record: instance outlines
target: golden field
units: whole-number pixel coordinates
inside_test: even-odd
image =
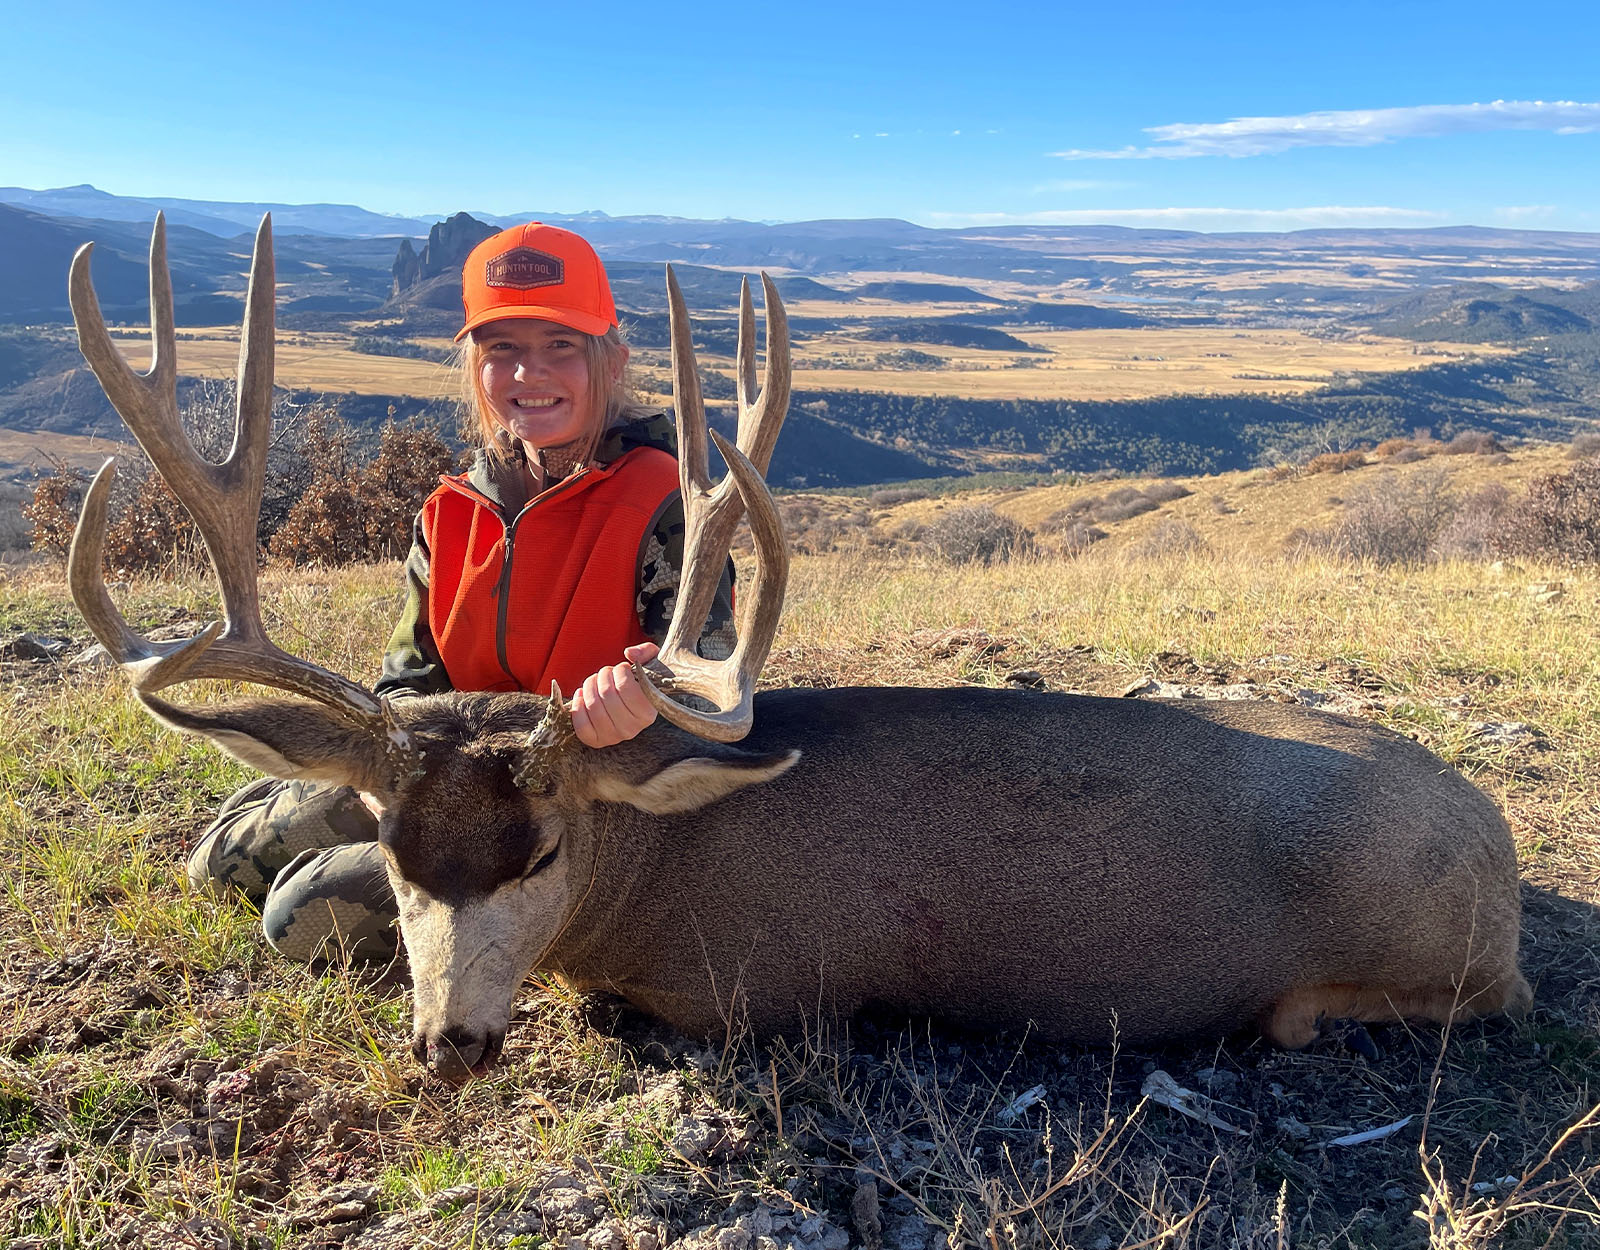
[[[1199,327],[1184,329],[1019,331],[1017,336],[1050,352],[1034,356],[915,343],[867,342],[841,328],[795,347],[795,387],[931,395],[959,395],[982,399],[1115,400],[1182,394],[1260,394],[1309,391],[1343,373],[1386,372],[1419,368],[1445,360],[1492,355],[1505,349],[1488,346],[1422,343],[1372,336],[1327,338],[1281,329]],[[278,386],[319,391],[406,395],[429,400],[453,398],[453,375],[447,366],[427,361],[354,352],[349,334],[289,332],[278,340],[276,375]],[[231,379],[237,371],[237,329],[192,330],[177,346],[181,370],[190,375]],[[939,357],[942,365],[912,369],[873,367],[877,357],[903,348]],[[148,365],[148,335],[125,330],[117,334],[118,345],[137,368]],[[641,387],[654,394],[668,391],[668,371],[657,364],[638,370]],[[701,365],[731,373],[732,359],[706,353]],[[1027,368],[1006,367],[1016,358],[1031,361]],[[640,358],[659,359],[660,353],[640,352]]]

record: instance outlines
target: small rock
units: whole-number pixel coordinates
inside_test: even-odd
[[[157,1157],[167,1159],[182,1159],[200,1153],[202,1142],[197,1139],[192,1124],[179,1122],[157,1131],[135,1130],[131,1142],[133,1153],[148,1157]]]
[[[1566,592],[1564,582],[1537,582],[1527,585],[1527,592],[1530,598],[1536,603],[1543,604],[1555,602],[1563,598]]]
[[[43,1135],[21,1140],[10,1146],[6,1152],[6,1161],[20,1168],[35,1171],[40,1170],[62,1152],[63,1144],[61,1137],[53,1135]]]
[[[376,1185],[359,1185],[329,1191],[315,1198],[306,1209],[291,1214],[287,1222],[291,1228],[305,1229],[365,1218],[371,1211],[378,1194]]]
[[[717,1230],[710,1243],[718,1250],[751,1250],[752,1237],[747,1229],[738,1225]]]
[[[0,644],[0,654],[9,658],[32,661],[47,661],[60,659],[71,645],[71,639],[67,637],[24,633]]]
[[[1538,735],[1527,724],[1520,722],[1469,722],[1468,728],[1477,736],[1492,744],[1499,745],[1513,745],[1533,739]]]
[[[242,1068],[221,1073],[208,1084],[206,1091],[206,1101],[213,1105],[241,1098],[251,1089],[254,1083],[251,1072]]]
[[[97,642],[74,655],[68,662],[69,666],[96,669],[110,669],[115,667],[115,663],[103,644]]]
[[[671,1144],[673,1150],[687,1162],[696,1163],[704,1159],[708,1153],[715,1134],[714,1128],[705,1121],[693,1116],[686,1116],[676,1127]]]
[[[199,634],[205,627],[204,623],[182,615],[171,623],[150,630],[147,635],[148,639],[153,642],[165,642],[186,640]]]
[[[1388,1188],[1383,1191],[1383,1197],[1389,1201],[1401,1201],[1406,1200],[1409,1196],[1406,1191],[1396,1186]]]
[[[1294,1141],[1307,1141],[1311,1135],[1311,1128],[1293,1116],[1283,1116],[1275,1119],[1275,1125],[1279,1132]]]
[[[1238,1087],[1239,1078],[1237,1074],[1227,1070],[1215,1068],[1203,1068],[1196,1073],[1196,1079],[1203,1084],[1208,1092],[1219,1095],[1225,1095]]]
[[[608,1220],[577,1239],[578,1245],[589,1250],[628,1250],[628,1237],[621,1225],[616,1220]]]
[[[231,1250],[234,1245],[233,1238],[225,1226],[218,1220],[209,1216],[197,1215],[184,1222],[183,1229],[188,1234],[189,1244],[207,1250]]]
[[[1030,689],[1044,689],[1047,683],[1043,675],[1035,669],[1020,669],[1008,674],[1005,679],[1007,683]]]
[[[429,1197],[428,1205],[431,1210],[438,1212],[452,1206],[470,1204],[478,1198],[479,1192],[478,1187],[468,1184],[462,1184],[438,1191]]]
[[[926,1222],[920,1215],[908,1214],[893,1219],[886,1228],[883,1240],[884,1250],[928,1250],[932,1247],[942,1247],[947,1243],[942,1230]]]

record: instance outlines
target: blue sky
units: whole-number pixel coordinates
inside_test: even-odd
[[[1463,224],[1600,231],[1600,4],[1481,3],[1057,4],[688,3],[472,6],[402,2],[378,6],[293,1],[252,6],[102,3],[13,6],[0,52],[0,184],[39,188],[87,182],[119,194],[284,202],[342,202],[403,214],[592,210],[768,220],[891,215],[930,225],[1092,221],[1206,230]]]

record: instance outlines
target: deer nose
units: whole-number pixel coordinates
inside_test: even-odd
[[[446,1029],[437,1035],[415,1038],[412,1049],[418,1059],[424,1061],[430,1072],[448,1081],[460,1084],[473,1076],[484,1076],[499,1056],[503,1045],[503,1036],[490,1033],[475,1035],[463,1029]]]

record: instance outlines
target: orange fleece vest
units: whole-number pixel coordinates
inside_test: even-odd
[[[457,690],[549,692],[552,679],[568,694],[602,666],[622,662],[624,646],[646,641],[637,610],[640,551],[662,507],[678,491],[678,466],[673,456],[653,447],[637,447],[605,466],[594,466],[533,498],[507,526],[497,509],[461,477],[446,478],[422,507],[422,524],[430,552],[428,622],[451,685]]]

